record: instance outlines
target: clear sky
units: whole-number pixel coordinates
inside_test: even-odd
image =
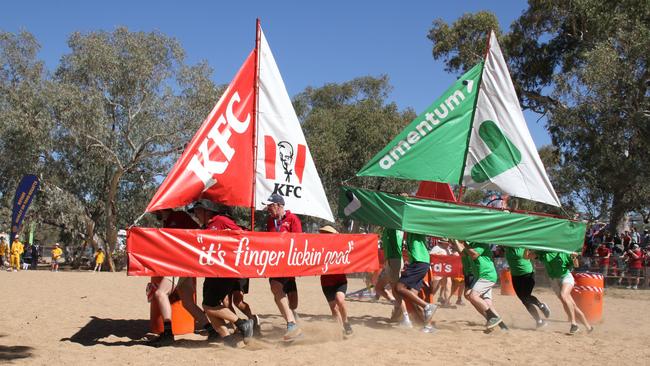
[[[255,20],[258,16],[291,96],[309,86],[317,87],[329,82],[343,82],[359,76],[387,74],[394,89],[390,97],[401,109],[411,107],[419,113],[435,100],[458,76],[445,73],[443,63],[432,60],[431,51],[432,44],[426,37],[433,20],[440,17],[451,23],[464,13],[488,9],[496,14],[503,28],[508,28],[527,6],[525,0],[481,1],[423,1],[352,1],[329,0],[321,1],[136,1],[31,1],[4,1],[0,15],[0,30],[15,32],[24,29],[34,34],[42,46],[40,56],[51,70],[55,68],[61,56],[69,51],[66,40],[73,31],[112,30],[119,26],[125,26],[134,31],[160,31],[179,40],[186,51],[189,64],[205,59],[214,70],[213,80],[219,84],[228,83],[255,44]],[[534,140],[538,147],[551,142],[537,114],[525,113]]]

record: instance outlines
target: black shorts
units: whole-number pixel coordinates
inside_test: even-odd
[[[422,286],[424,278],[430,269],[430,263],[422,262],[414,262],[407,265],[401,275],[399,282],[407,286],[407,288],[419,291]]]
[[[334,301],[336,297],[336,293],[341,291],[344,295],[347,291],[347,282],[346,282],[335,285],[329,286],[322,286],[322,290],[328,302]]]
[[[271,281],[275,281],[279,282],[283,284],[283,291],[287,294],[290,292],[297,292],[297,287],[295,279],[295,277],[279,277],[277,278],[269,278],[269,283],[271,283]]]
[[[205,278],[203,285],[203,300],[202,304],[206,306],[215,307],[223,305],[224,298],[231,293],[237,279],[229,278]]]
[[[474,283],[474,278],[473,274],[469,273],[471,274],[464,273],[463,275],[464,279],[464,284],[466,289],[471,289]]]
[[[237,291],[239,291],[245,294],[248,294],[249,290],[249,279],[245,278],[240,278],[242,279],[236,279],[236,280],[233,285],[232,292]]]

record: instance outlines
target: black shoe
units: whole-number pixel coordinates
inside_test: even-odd
[[[252,317],[253,323],[253,335],[256,337],[261,337],[261,329],[259,317],[257,315],[253,315],[253,319]]]
[[[222,338],[218,332],[210,325],[210,326],[207,330],[207,340],[210,342],[217,341],[221,339]]]
[[[174,335],[171,333],[165,333],[160,334],[158,337],[153,340],[149,342],[149,345],[153,347],[163,347],[172,345],[174,342]]]
[[[241,320],[241,319],[235,323],[238,330],[242,333],[245,342],[253,336],[254,329],[254,321],[251,319],[245,320]]]
[[[579,328],[577,324],[572,324],[569,331],[569,335],[573,335],[579,332]]]
[[[224,345],[229,347],[236,348],[238,347],[238,343],[237,338],[233,335],[229,335],[225,337],[224,336],[223,341]]]
[[[549,308],[545,303],[541,303],[541,304],[539,307],[542,312],[547,319],[549,318],[551,313]]]

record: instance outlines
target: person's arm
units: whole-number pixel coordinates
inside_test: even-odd
[[[537,257],[533,250],[526,249],[524,253],[524,258],[529,259],[536,259]]]
[[[573,264],[574,268],[578,268],[580,265],[578,257],[579,254],[575,252],[574,252],[570,254]]]

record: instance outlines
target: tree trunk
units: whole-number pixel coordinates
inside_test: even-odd
[[[115,249],[117,241],[117,215],[116,200],[118,185],[124,171],[118,168],[113,174],[110,181],[107,194],[106,203],[106,244],[109,248],[106,248],[106,257],[110,271],[115,272],[115,267],[112,255]]]
[[[612,233],[616,232],[620,232],[619,226],[623,220],[625,214],[627,210],[622,199],[622,194],[616,192],[613,197],[612,206],[610,214],[610,219],[609,226]]]

